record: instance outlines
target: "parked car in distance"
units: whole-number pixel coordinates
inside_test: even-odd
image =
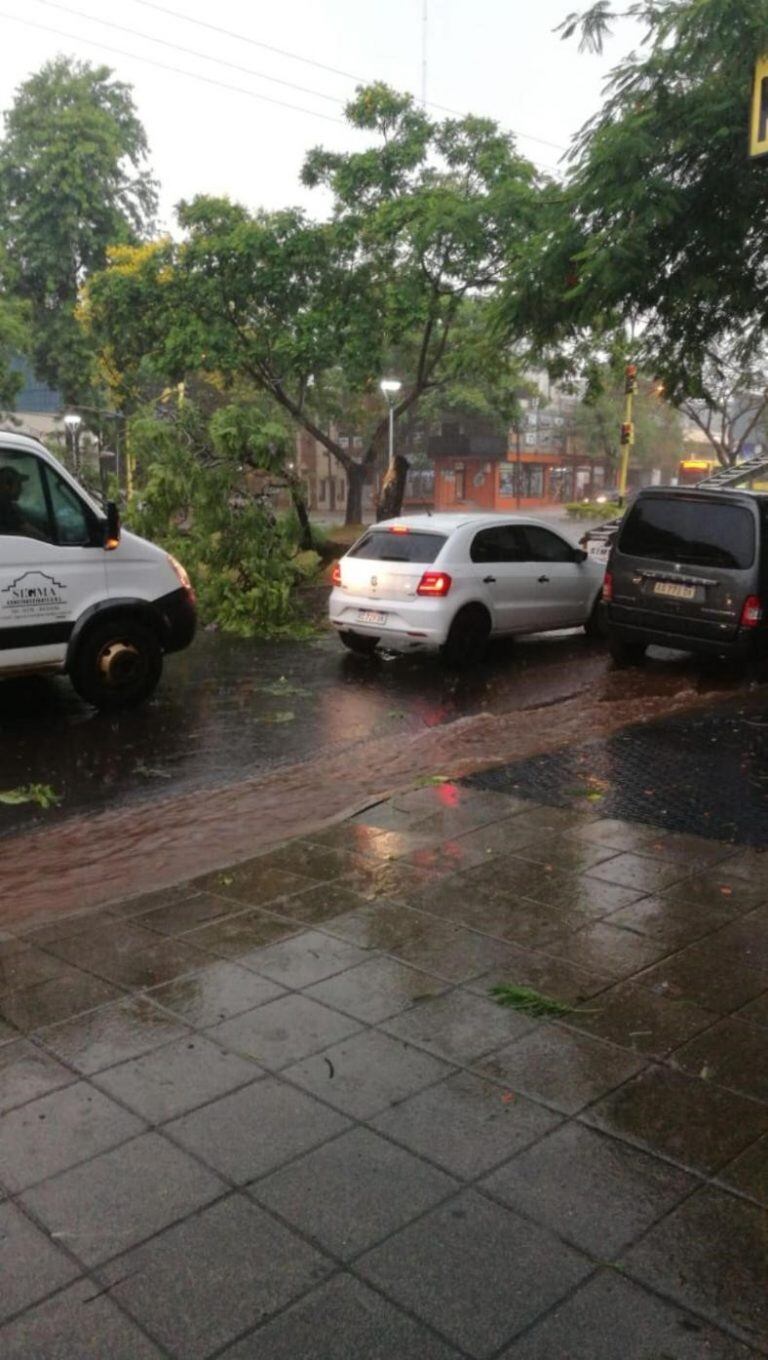
[[[330,620],[345,647],[366,655],[380,646],[395,652],[439,652],[453,664],[478,660],[491,637],[584,626],[590,634],[598,632],[604,567],[544,522],[517,515],[437,514],[414,516],[380,523],[367,530],[335,567],[329,607]]]
[[[611,547],[605,580],[606,623],[611,654],[619,665],[640,664],[650,643],[700,654],[760,659],[768,656],[768,495],[733,489],[717,490],[661,487],[644,489],[623,519]]]

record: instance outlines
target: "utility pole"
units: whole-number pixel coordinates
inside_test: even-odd
[[[621,453],[618,494],[618,502],[620,506],[624,505],[627,485],[630,450],[634,444],[633,404],[637,388],[637,365],[628,363],[625,368],[625,400],[624,419],[620,428],[620,441]]]

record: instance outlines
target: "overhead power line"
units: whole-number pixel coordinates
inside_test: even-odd
[[[158,3],[154,0],[134,0],[135,4],[164,15],[252,46],[256,47],[287,59],[292,60],[364,85],[370,83],[370,78],[346,71],[294,52],[265,43],[250,36],[209,22],[183,12]],[[567,147],[526,132],[517,132],[515,135],[559,151],[566,151]],[[426,101],[426,106],[459,117],[464,117],[467,113],[430,101]]]
[[[175,42],[151,35],[60,3],[55,0],[37,0],[38,4],[88,21],[130,36],[145,40],[183,54],[226,67],[237,72],[255,77],[341,106],[345,102],[334,96],[275,77],[268,74],[198,50],[186,47]]]
[[[0,11],[0,18],[4,19],[78,43],[84,43],[95,48],[169,72],[202,82],[206,84],[313,117],[343,125],[343,120],[334,116],[283,101],[247,88],[222,81],[116,47],[98,40],[94,40],[19,16]]]

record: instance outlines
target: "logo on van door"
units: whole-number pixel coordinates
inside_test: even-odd
[[[0,592],[0,614],[4,619],[25,620],[44,620],[66,618],[68,610],[65,585],[46,573],[34,570],[23,573]]]

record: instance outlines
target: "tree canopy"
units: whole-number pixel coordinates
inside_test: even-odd
[[[155,186],[146,167],[147,143],[128,86],[114,79],[110,69],[59,58],[44,67],[21,86],[5,121],[5,134],[0,146],[0,238],[2,242],[2,282],[4,294],[25,301],[29,305],[33,360],[38,374],[61,391],[65,401],[82,401],[91,381],[92,354],[86,335],[74,319],[79,290],[89,274],[105,265],[110,244],[137,240],[152,219],[156,202]]]
[[[747,130],[754,59],[768,48],[768,3],[764,0],[638,0],[620,12],[641,25],[643,42],[610,73],[603,106],[574,141],[565,185],[549,194],[540,232],[531,245],[529,272],[512,271],[503,305],[508,326],[529,328],[551,360],[577,367],[585,355],[617,335],[633,337],[634,357],[662,379],[672,399],[697,394],[707,400],[707,374],[738,337],[745,376],[760,350],[768,316],[768,183],[765,164],[747,159]],[[600,0],[582,15],[571,15],[563,27],[565,37],[579,31],[583,47],[595,50],[608,38],[615,11],[609,0]]]
[[[245,375],[326,448],[346,470],[350,489],[348,520],[360,520],[362,482],[384,447],[388,419],[378,382],[388,375],[402,380],[394,411],[397,421],[426,394],[451,383],[510,365],[510,350],[492,337],[487,301],[533,229],[541,188],[534,166],[517,153],[512,139],[487,120],[471,118],[433,122],[409,98],[378,84],[361,90],[346,110],[350,125],[372,136],[368,150],[344,154],[315,149],[306,157],[303,182],[330,190],[333,204],[330,220],[316,223],[299,210],[254,214],[226,200],[201,197],[179,207],[183,239],[111,252],[109,267],[90,282],[86,304],[89,321],[110,371],[126,397],[148,359],[155,372],[176,381],[195,368],[219,373],[229,380]],[[360,463],[340,443],[336,433],[345,395],[366,418],[366,446]]]

